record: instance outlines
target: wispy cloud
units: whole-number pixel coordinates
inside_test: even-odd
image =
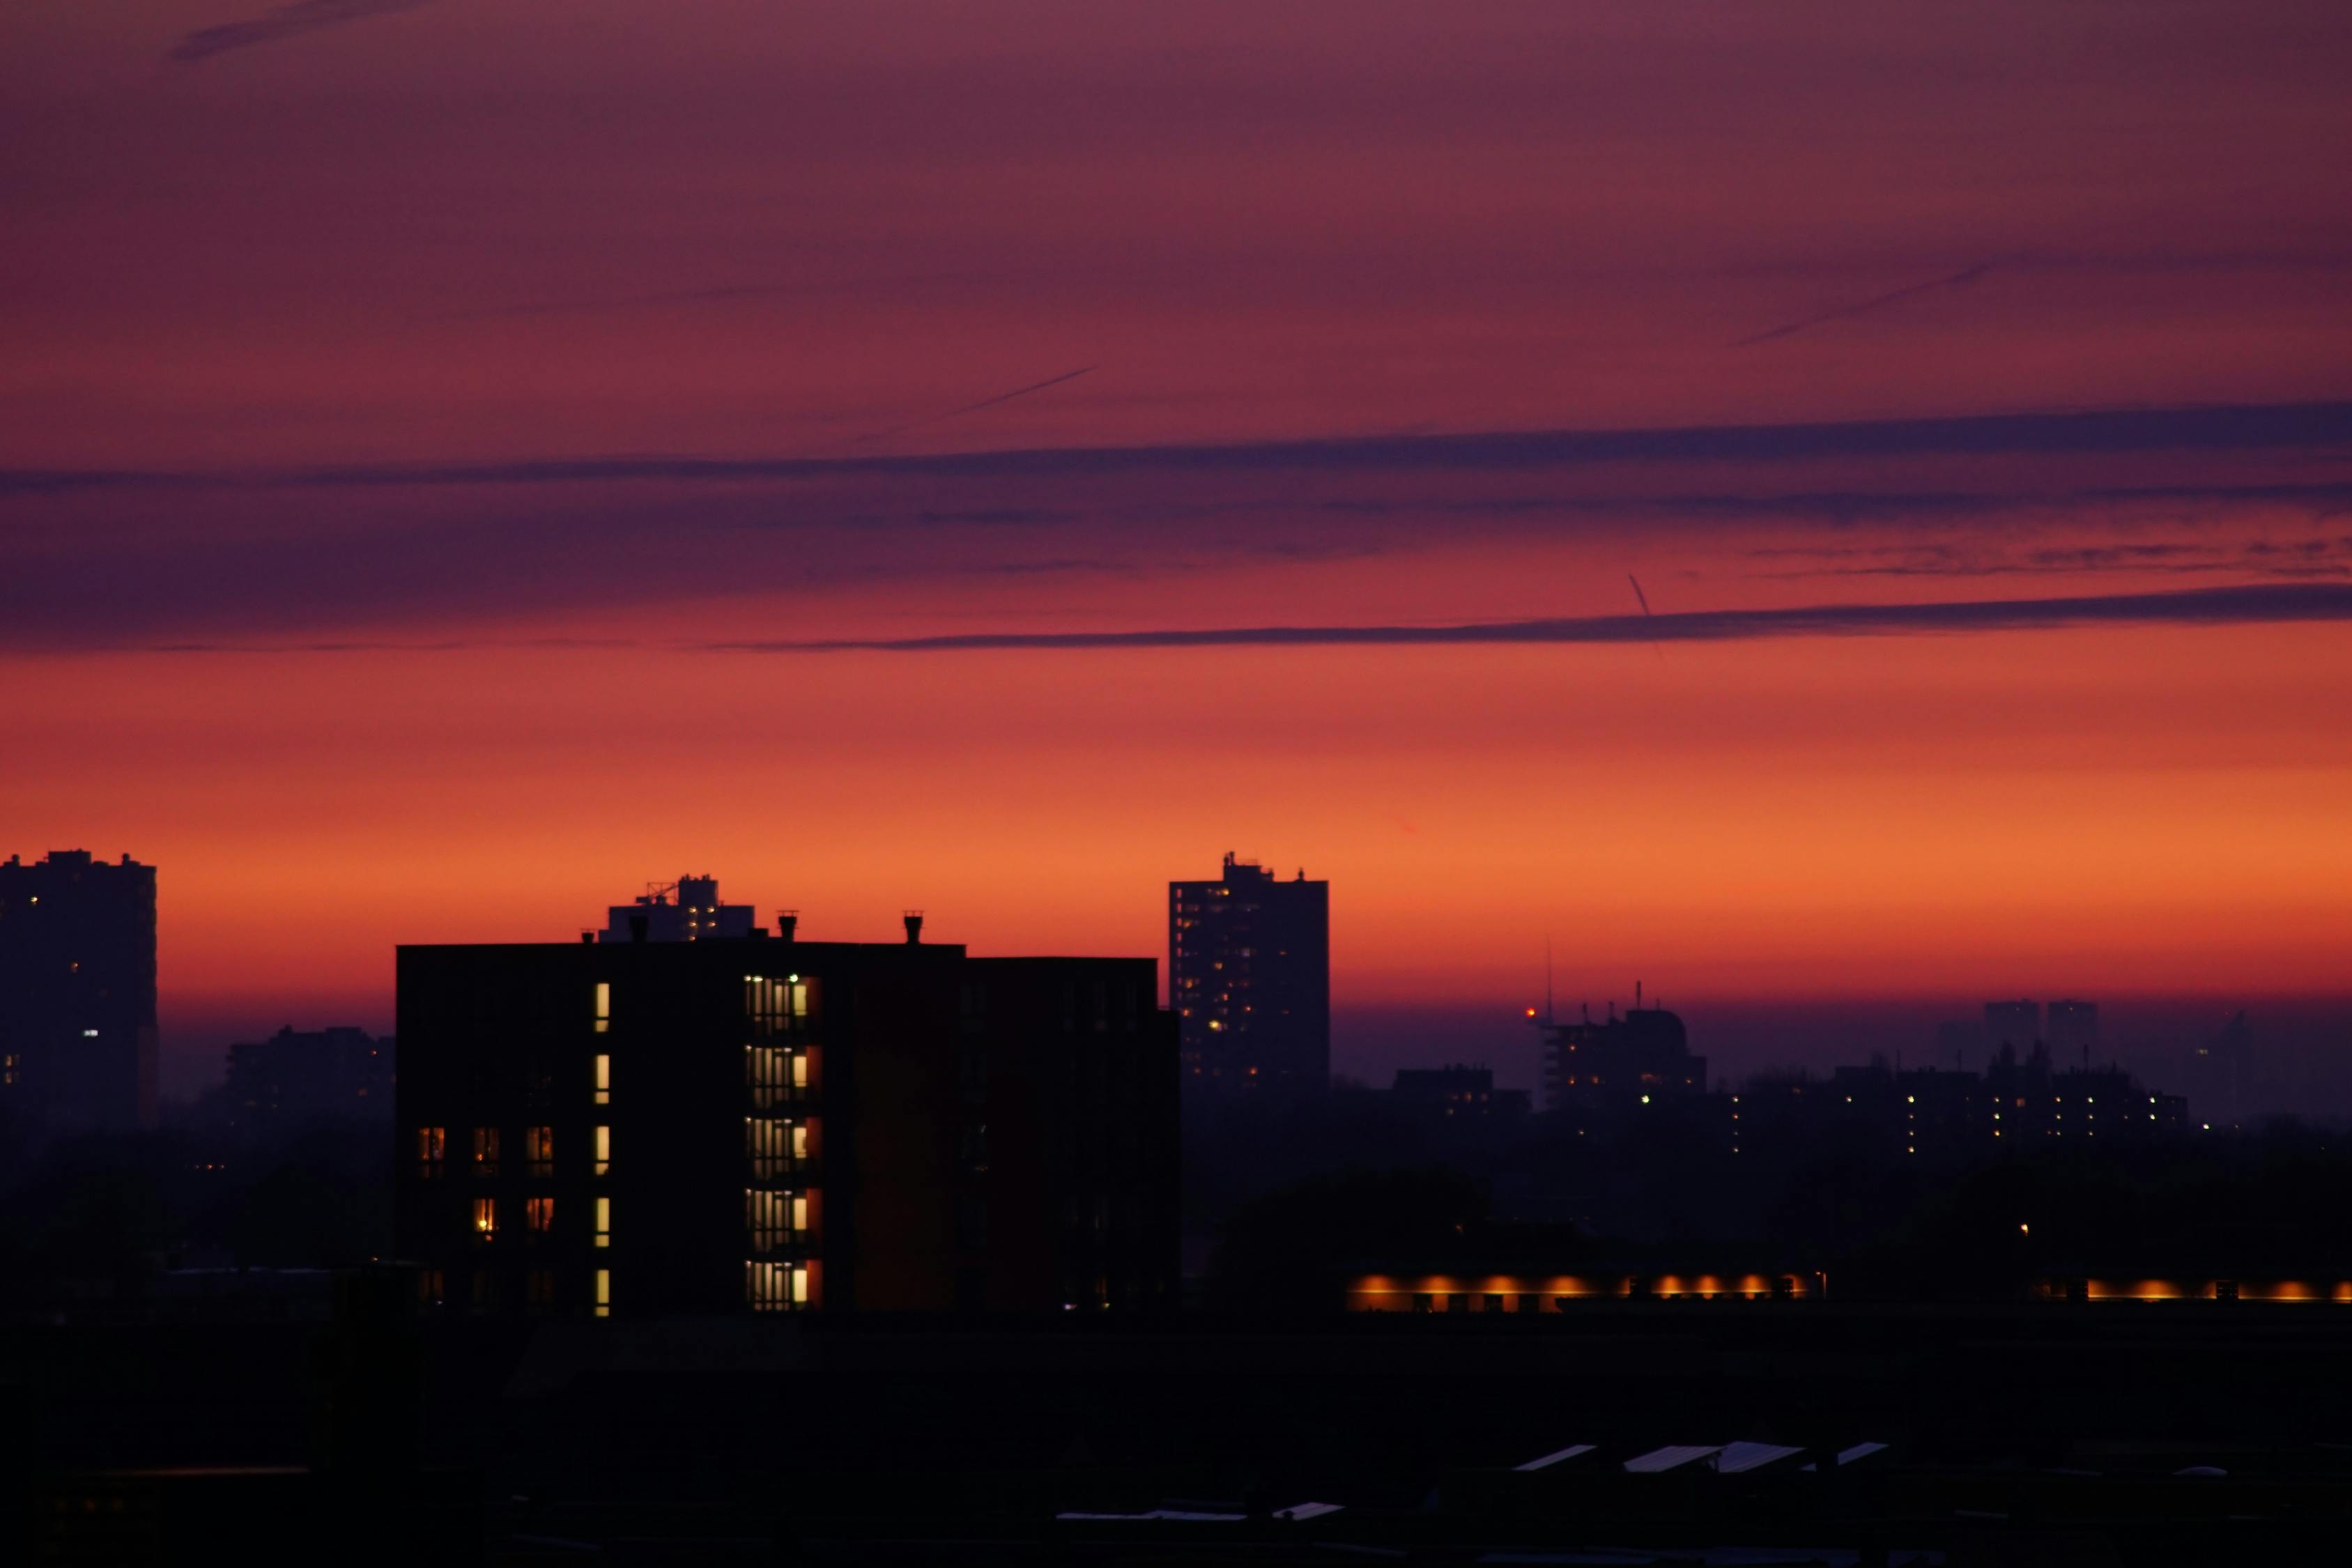
[[[296,0],[246,21],[221,24],[189,31],[168,52],[167,58],[176,62],[196,62],[235,50],[274,42],[381,16],[421,8],[432,0]]]
[[[1422,626],[1340,625],[1052,633],[979,633],[908,638],[716,642],[700,646],[718,651],[808,654],[858,651],[911,653],[1008,650],[1065,651],[1244,647],[1452,646],[1528,644],[1613,644],[1660,641],[1710,642],[1796,637],[1853,637],[2052,629],[2087,625],[2147,624],[2198,626],[2352,619],[2352,584],[2294,584],[2231,586],[2165,593],[1917,604],[1862,604]]]
[[[2352,448],[2352,401],[2009,414],[1850,422],[1583,430],[1506,431],[1143,447],[1029,448],[843,458],[642,456],[558,458],[467,464],[360,465],[210,471],[122,468],[0,469],[0,494],[121,488],[354,488],[560,485],[625,481],[712,482],[892,474],[949,478],[1029,478],[1168,470],[1201,473],[1297,470],[1374,473],[1537,469],[1615,462],[1791,462],[1820,458],[1987,455],[2116,454],[2145,451],[2280,451],[2296,447]],[[1076,372],[966,406],[975,409],[1073,378]]]
[[[1746,348],[1780,340],[1824,324],[1871,313],[1926,294],[1969,286],[1991,272],[2000,263],[1989,259],[1946,276],[1897,289],[1871,298],[1810,315],[1734,342],[1732,348]]]

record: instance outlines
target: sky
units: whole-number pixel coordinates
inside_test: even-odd
[[[1563,997],[1626,998],[1636,977],[1759,1053],[1802,1041],[1807,1007],[1929,1012],[2009,993],[2299,1007],[2308,1050],[2351,1045],[2352,831],[2352,26],[2334,4],[772,4],[765,0],[18,1],[0,21],[0,847],[129,853],[162,868],[163,1009],[176,1083],[200,1082],[223,1039],[280,1023],[388,1022],[395,942],[563,939],[649,882],[700,871],[815,937],[889,939],[905,907],[980,952],[1161,952],[1164,881],[1211,873],[1225,849],[1330,879],[1343,1068],[1484,1051],[1525,1082],[1515,1016],[1539,994],[1548,939]]]

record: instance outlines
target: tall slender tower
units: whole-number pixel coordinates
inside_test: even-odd
[[[1170,1004],[1177,1017],[1187,1091],[1210,1095],[1316,1093],[1328,1088],[1330,1064],[1328,883],[1306,879],[1303,868],[1289,881],[1227,852],[1219,879],[1170,883]]]
[[[117,864],[97,861],[85,850],[59,850],[29,866],[12,856],[0,868],[0,1121],[14,1137],[153,1127],[157,1096],[156,870],[125,857]]]

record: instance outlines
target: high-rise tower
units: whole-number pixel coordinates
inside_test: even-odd
[[[85,850],[58,850],[28,866],[13,857],[0,866],[0,1119],[20,1137],[88,1131],[118,1131],[154,1126],[157,1097],[156,871],[124,856],[119,863],[98,862]]]
[[[1219,880],[1170,883],[1171,1008],[1177,1014],[1185,1083],[1192,1092],[1211,1094],[1318,1092],[1328,1086],[1330,1063],[1328,882],[1306,879],[1303,869],[1290,881],[1227,852]]]

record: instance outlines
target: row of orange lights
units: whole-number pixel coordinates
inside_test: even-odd
[[[2218,1280],[2134,1279],[2089,1279],[2083,1281],[2087,1300],[2158,1301],[2180,1300],[2210,1300],[2218,1299]],[[2352,1281],[2319,1282],[2300,1280],[2236,1281],[2236,1299],[2242,1301],[2352,1303]],[[2054,1279],[2041,1286],[2040,1294],[2054,1299],[2067,1296],[2071,1282]]]
[[[1359,1310],[1412,1310],[1416,1297],[1429,1296],[1435,1309],[1444,1310],[1448,1298],[1460,1298],[1465,1310],[1482,1310],[1485,1297],[1534,1298],[1537,1310],[1557,1310],[1559,1299],[1632,1298],[1641,1286],[1644,1294],[1657,1298],[1770,1297],[1777,1279],[1789,1280],[1793,1297],[1803,1298],[1817,1293],[1815,1278],[1803,1274],[1771,1276],[1748,1273],[1736,1276],[1662,1274],[1658,1275],[1560,1276],[1530,1279],[1513,1276],[1470,1278],[1440,1275],[1403,1279],[1376,1274],[1352,1280],[1347,1292],[1349,1307]],[[1516,1303],[1504,1310],[1522,1310]]]

